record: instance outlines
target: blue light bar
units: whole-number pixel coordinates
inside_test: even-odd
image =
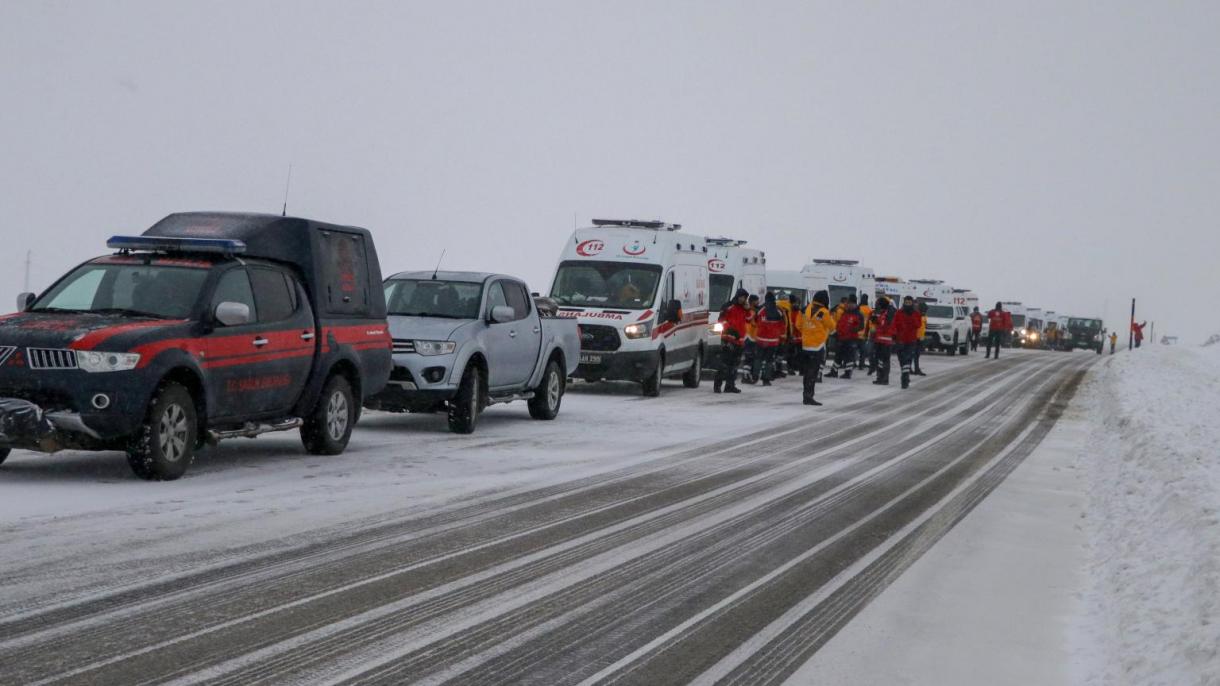
[[[204,253],[230,255],[243,254],[247,247],[243,241],[232,239],[177,238],[152,236],[114,236],[107,241],[107,247],[114,250],[132,251]]]

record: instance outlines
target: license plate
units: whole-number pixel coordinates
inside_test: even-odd
[[[580,353],[580,364],[600,364],[602,361],[602,356],[600,355],[585,353]]]

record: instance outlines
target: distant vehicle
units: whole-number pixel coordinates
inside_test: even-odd
[[[767,291],[767,280],[766,257],[763,251],[745,247],[746,241],[721,237],[705,239],[708,248],[707,261],[709,276],[709,327],[706,335],[705,350],[719,349],[721,331],[717,322],[720,308],[729,301],[739,288],[762,299]],[[703,359],[705,367],[712,367],[712,355]]]
[[[581,349],[576,321],[544,316],[534,302],[524,282],[508,275],[473,272],[402,272],[387,279],[384,286],[390,330],[393,337],[394,367],[386,389],[366,403],[370,409],[399,412],[447,412],[449,429],[455,433],[473,433],[481,411],[490,405],[518,400],[527,400],[530,416],[546,421],[558,416],[568,375],[576,369]]]
[[[687,388],[697,388],[701,383],[709,314],[708,246],[704,237],[681,232],[679,225],[655,221],[596,219],[591,227],[576,230],[565,244],[549,295],[560,305],[559,316],[575,318],[581,326],[581,348],[579,365],[573,376],[590,381],[623,380],[640,382],[644,396],[659,396],[662,378],[680,376]]]
[[[802,268],[802,273],[807,274],[821,283],[825,283],[829,294],[829,305],[833,309],[843,297],[869,295],[871,300],[876,291],[875,277],[873,268],[861,266],[858,261],[837,259],[815,259]]]
[[[198,447],[224,439],[298,428],[308,453],[334,455],[346,448],[363,400],[384,388],[391,368],[391,347],[375,246],[368,230],[298,218],[267,215],[194,212],[168,215],[139,237],[115,236],[106,245],[118,252],[88,261],[67,274],[39,297],[26,293],[17,298],[20,313],[0,318],[0,463],[14,447],[50,452],[64,449],[127,451],[130,468],[142,479],[173,480],[185,474]]]
[[[1011,316],[1013,329],[1007,343],[1008,347],[1016,347],[1021,339],[1027,332],[1026,318],[1027,318],[1026,308],[1021,301],[1002,301],[1005,310],[1009,312]]]
[[[894,276],[876,276],[874,294],[872,299],[875,304],[880,297],[885,297],[896,307],[900,306],[903,298],[909,294],[913,295],[913,291],[908,288],[908,284],[900,277]]]
[[[980,300],[978,295],[970,289],[953,288],[953,304],[965,306],[968,314],[973,312],[974,308],[979,307]]]
[[[1104,327],[1102,319],[1072,317],[1068,317],[1065,332],[1061,339],[1060,345],[1063,350],[1086,349],[1101,352],[1104,344]]]
[[[1027,308],[1025,326],[1013,333],[1018,337],[1017,345],[1024,348],[1038,348],[1043,346],[1042,333],[1045,326],[1044,314],[1041,308],[1031,306]]]
[[[816,291],[827,289],[827,284],[812,274],[790,270],[769,270],[767,272],[767,292],[774,293],[778,296],[782,294],[788,295],[790,299],[799,298],[800,302],[807,305]]]
[[[915,291],[914,296],[918,302],[928,304],[927,325],[924,340],[925,349],[943,351],[950,355],[960,354],[965,355],[969,354],[969,341],[971,326],[968,315],[965,296],[943,281],[928,279],[913,279],[908,281],[908,286]]]

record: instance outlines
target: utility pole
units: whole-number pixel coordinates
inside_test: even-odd
[[[1156,341],[1155,332],[1155,321],[1151,321],[1151,335],[1150,340],[1154,345]]]
[[[31,265],[32,257],[32,250],[27,250],[27,254],[24,266],[24,273],[23,292],[30,292]]]
[[[1133,297],[1131,307],[1131,312],[1129,326],[1129,345],[1128,347],[1129,351],[1134,349],[1134,327],[1135,321],[1136,301]]]

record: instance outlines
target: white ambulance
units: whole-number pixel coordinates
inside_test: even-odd
[[[815,275],[793,270],[767,270],[767,291],[779,295],[784,294],[788,295],[790,300],[798,301],[803,306],[807,305],[813,294],[820,290],[827,290],[828,286],[824,280],[819,279]]]
[[[968,299],[965,294],[942,281],[929,279],[914,279],[907,282],[915,288],[915,298],[918,302],[927,304],[927,325],[924,338],[925,349],[945,351],[949,356],[960,354],[965,355],[969,353],[969,343],[970,325],[967,306]]]
[[[1010,313],[1011,317],[1013,330],[1008,338],[1007,347],[1015,347],[1019,345],[1022,336],[1026,335],[1027,323],[1027,308],[1019,301],[1001,301],[1004,309]]]
[[[766,256],[763,251],[744,247],[746,241],[722,237],[706,239],[708,249],[707,262],[709,277],[709,327],[706,335],[705,350],[716,351],[720,344],[720,329],[717,325],[720,308],[729,301],[739,288],[763,299],[767,290]],[[704,359],[705,365],[710,368],[716,365],[713,354]]]
[[[1042,333],[1045,323],[1045,319],[1044,314],[1041,308],[1031,306],[1026,309],[1025,325],[1017,335],[1018,342],[1021,347],[1034,348],[1041,347],[1042,341]],[[1016,328],[1015,321],[1014,328]]]
[[[875,293],[871,303],[875,306],[879,298],[884,296],[891,304],[892,307],[900,307],[903,297],[912,293],[907,282],[900,277],[894,276],[875,276]]]
[[[575,377],[589,381],[623,380],[640,382],[645,396],[659,396],[662,378],[680,376],[687,387],[696,389],[701,381],[710,303],[708,260],[709,249],[704,237],[681,232],[680,225],[654,221],[597,219],[590,228],[577,229],[564,246],[549,295],[559,304],[559,316],[576,318],[581,328],[581,357]]]
[[[829,306],[833,309],[839,302],[841,298],[856,295],[858,302],[861,295],[869,294],[870,304],[876,290],[874,269],[868,267],[860,266],[858,261],[834,259],[815,259],[803,267],[802,272],[825,284],[830,298]]]

